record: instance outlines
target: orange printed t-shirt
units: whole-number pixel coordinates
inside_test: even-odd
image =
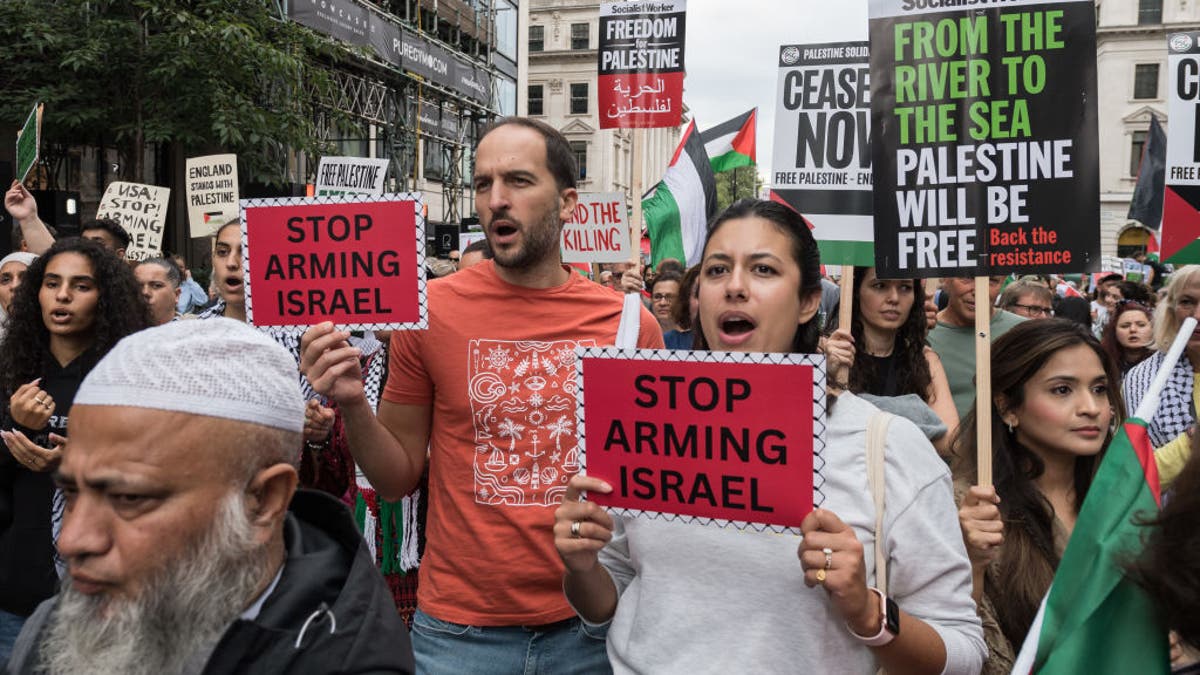
[[[425,552],[421,562],[418,604],[423,611],[441,620],[470,625],[541,625],[574,616],[560,588],[564,569],[553,544],[554,511],[562,499],[568,479],[580,469],[576,439],[575,346],[611,346],[616,340],[623,296],[572,272],[567,283],[551,289],[528,289],[503,282],[490,260],[428,284],[429,330],[393,332],[385,399],[396,404],[432,405],[429,465],[429,501]],[[662,333],[654,317],[643,307],[638,347],[663,348]]]

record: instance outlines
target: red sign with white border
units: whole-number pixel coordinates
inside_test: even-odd
[[[799,526],[818,501],[813,459],[824,449],[825,407],[823,356],[792,354],[746,354],[605,348],[577,349],[579,444],[587,475],[607,481],[615,489],[609,494],[590,493],[587,498],[622,515],[645,516],[748,529],[799,532]]]
[[[375,196],[353,195],[295,198],[242,200],[241,205],[247,319],[257,327],[307,326],[329,320],[342,329],[357,330],[423,329],[427,327],[424,264],[424,225],[419,194]]]

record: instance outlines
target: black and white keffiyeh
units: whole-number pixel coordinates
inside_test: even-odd
[[[1194,370],[1186,356],[1179,359],[1160,396],[1158,407],[1148,425],[1148,434],[1155,448],[1162,447],[1185,431],[1195,422],[1196,414],[1193,399]],[[1128,413],[1131,417],[1148,390],[1153,379],[1162,366],[1165,356],[1162,352],[1157,352],[1130,370],[1124,380],[1123,391]]]

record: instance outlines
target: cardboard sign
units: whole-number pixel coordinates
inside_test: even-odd
[[[39,158],[42,120],[44,105],[39,103],[35,105],[22,128],[18,131],[16,149],[16,169],[15,176],[17,180],[23,183]]]
[[[95,217],[112,219],[122,226],[132,239],[126,250],[126,257],[130,260],[143,260],[161,255],[161,245],[170,193],[170,188],[149,185],[116,181],[107,186]]]
[[[874,266],[870,133],[869,53],[867,41],[819,44],[787,45],[780,47],[772,186],[773,191],[811,222],[823,264]]]
[[[605,480],[615,489],[608,495],[592,493],[587,498],[622,515],[654,517],[739,528],[796,532],[805,516],[823,499],[814,476],[815,458],[824,450],[825,408],[824,357],[794,354],[745,354],[582,347],[576,351],[579,446],[588,475]]]
[[[315,189],[316,196],[351,194],[361,194],[378,196],[383,194],[388,164],[388,159],[380,159],[349,157],[322,157],[319,164]]]
[[[245,278],[246,312],[248,321],[258,327],[307,326],[330,320],[344,330],[368,330],[425,329],[428,318],[425,291],[424,221],[420,194],[411,193],[373,197],[353,195],[346,196],[242,200],[241,205]]]
[[[1200,32],[1174,33],[1168,36],[1168,83],[1170,132],[1167,139],[1161,246],[1161,261],[1178,265],[1200,263],[1200,149],[1197,145],[1197,125],[1200,119]]]
[[[986,5],[904,0],[869,0],[873,169],[876,267],[881,279],[965,275],[1041,274],[1095,270],[1100,263],[1098,147],[1095,4],[1089,0],[1016,0]]]
[[[190,234],[192,238],[213,236],[221,226],[239,216],[239,195],[237,165],[237,157],[234,153],[190,158],[186,159],[186,189]]]
[[[598,103],[601,129],[679,127],[683,111],[683,94],[686,0],[664,0],[658,2],[636,3],[628,2],[604,3],[600,5],[599,36]]]
[[[562,232],[562,260],[567,263],[609,263],[626,262],[631,259],[631,242],[624,194],[619,192],[605,193],[579,193],[579,201],[571,219],[564,224]]]

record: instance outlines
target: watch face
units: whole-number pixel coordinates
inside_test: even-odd
[[[892,598],[888,597],[886,601],[885,628],[893,635],[899,635],[900,631],[899,618],[900,620],[899,610],[897,605]]]

